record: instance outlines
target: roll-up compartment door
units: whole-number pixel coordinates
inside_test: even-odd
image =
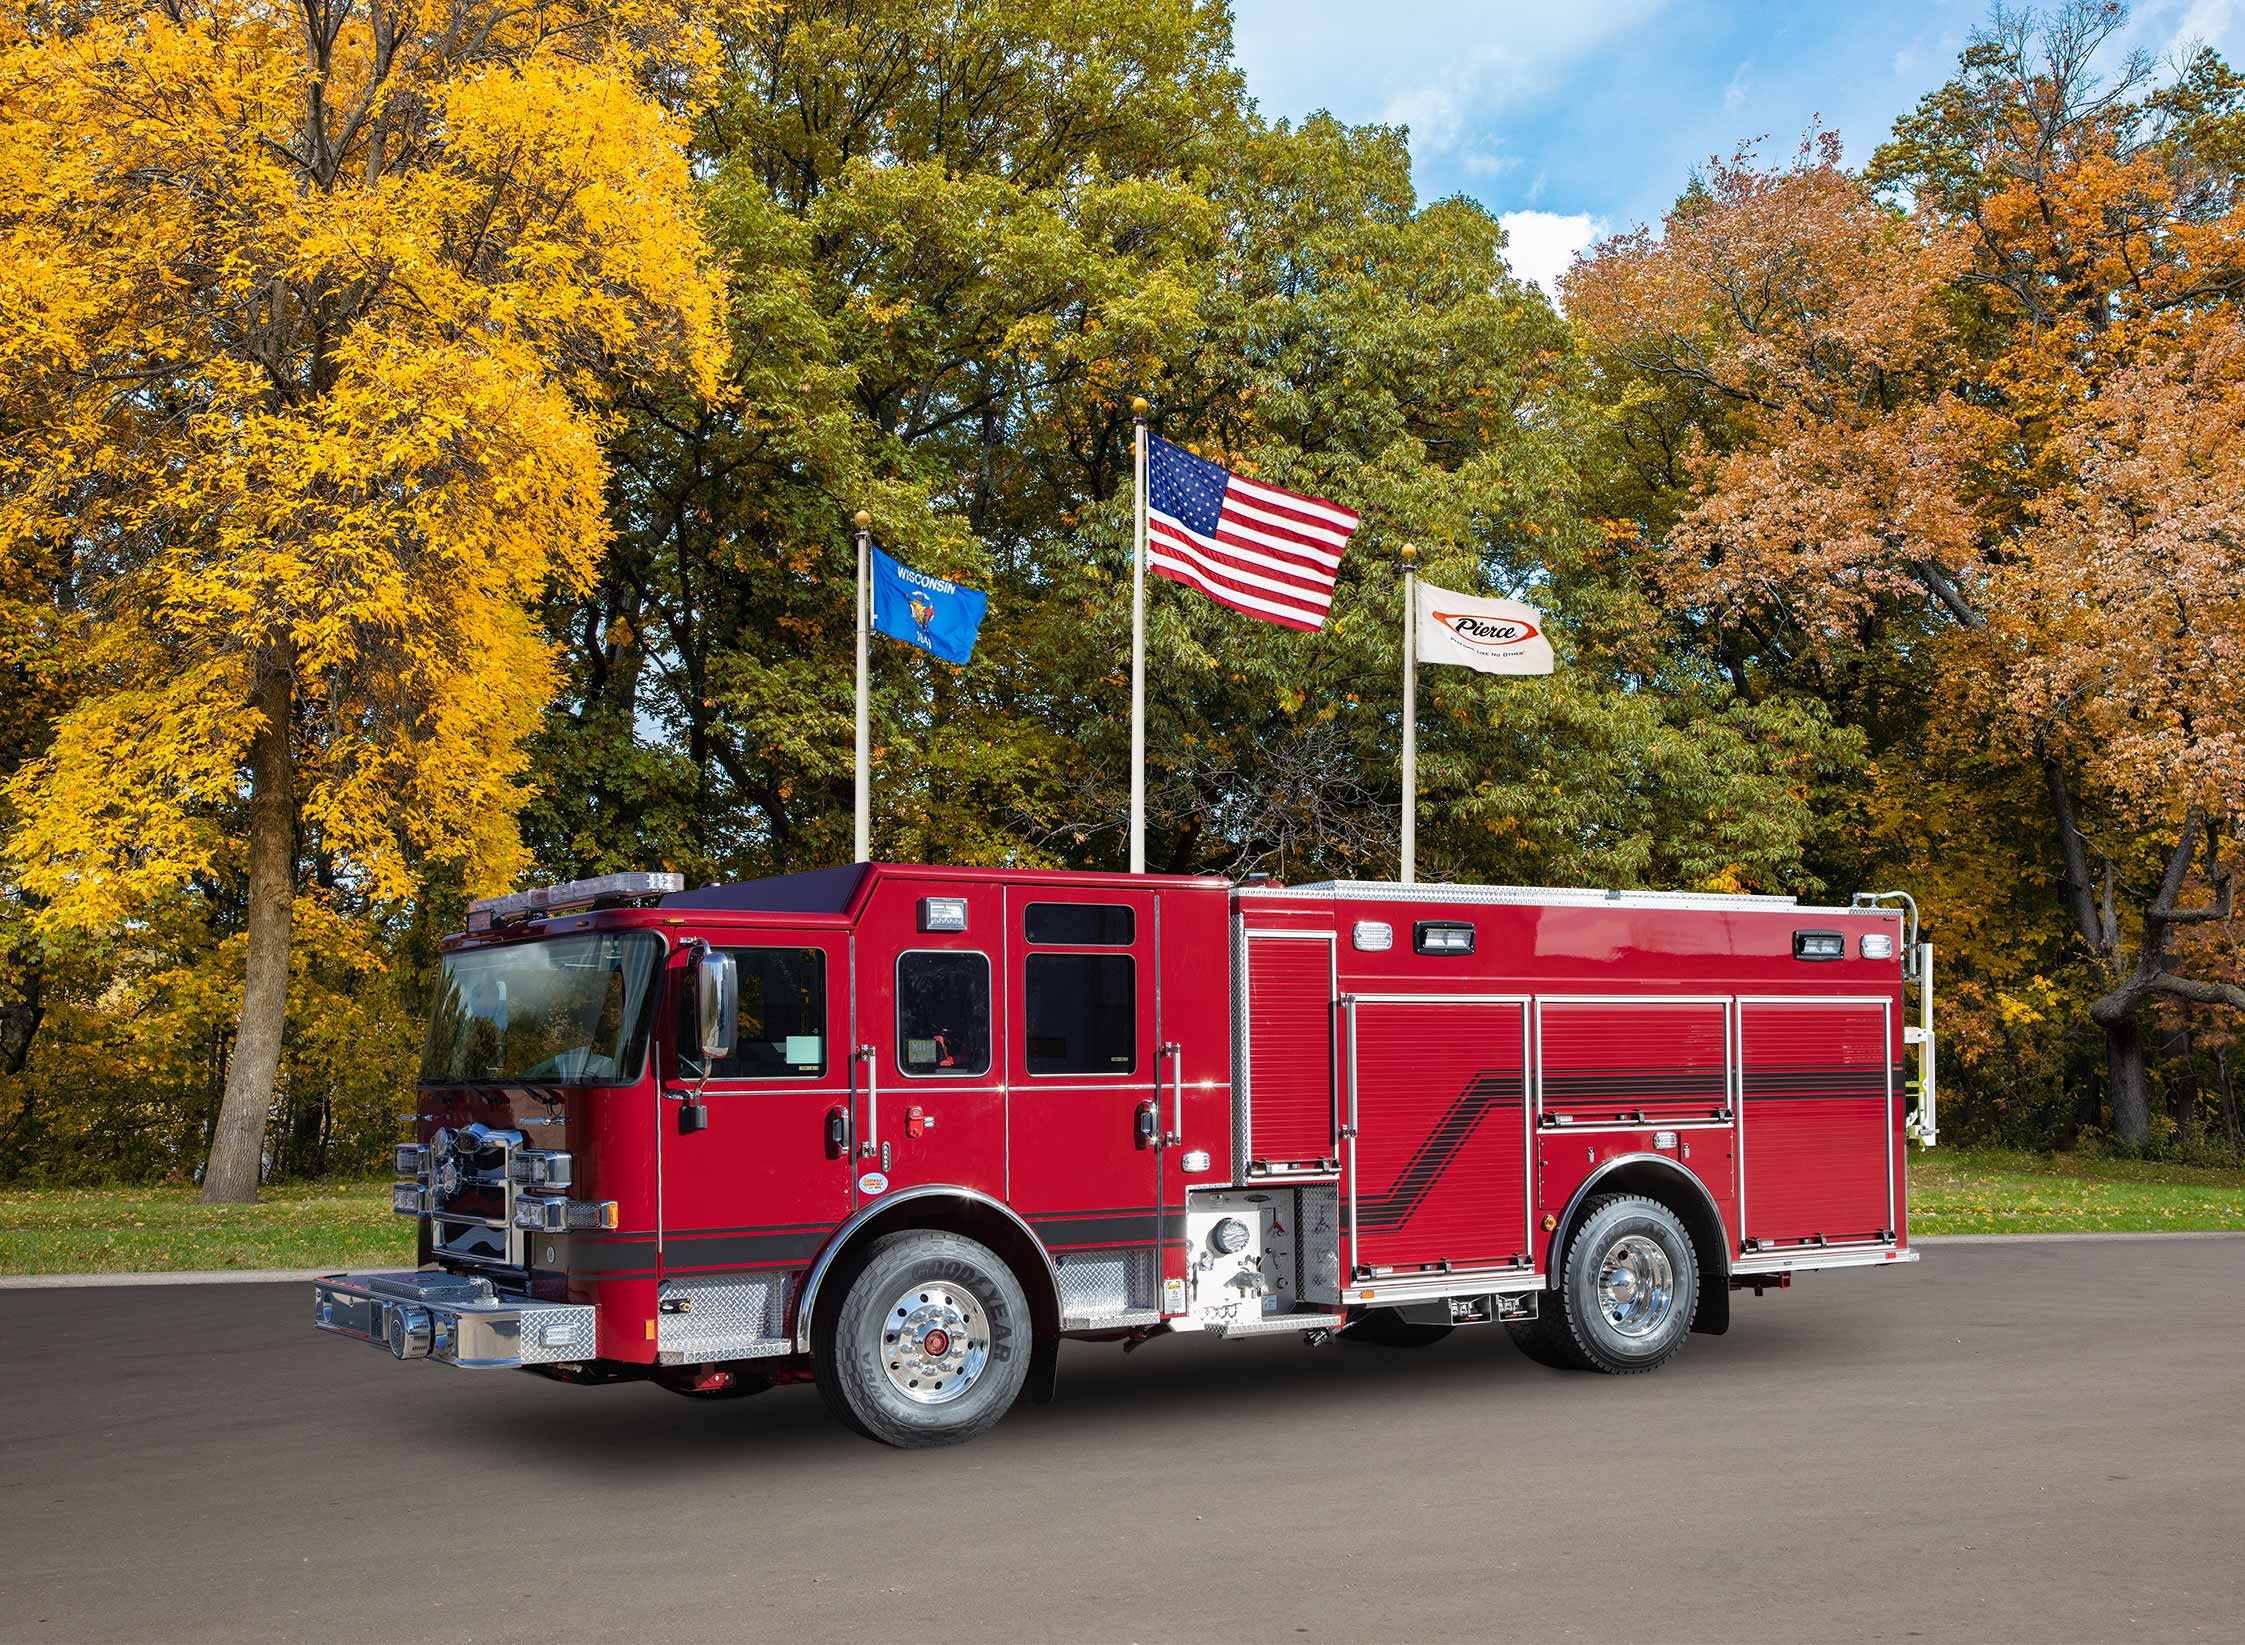
[[[1892,1199],[1893,1096],[1888,1002],[1882,1001],[1740,1001],[1740,1146],[1744,1234],[1750,1249],[1891,1239],[1895,1223]]]
[[[1683,1124],[1724,1121],[1730,1115],[1728,1005],[1726,1000],[1543,1001],[1539,1009],[1540,1106],[1547,1125]]]
[[[1336,1163],[1337,1135],[1333,938],[1327,933],[1251,934],[1247,935],[1245,1081],[1247,1114],[1245,1154],[1253,1174],[1330,1169]]]
[[[1352,1154],[1353,1262],[1358,1270],[1412,1270],[1444,1264],[1461,1269],[1525,1265],[1532,1250],[1526,1229],[1525,1002],[1386,1000],[1362,995],[1349,1012],[1353,1121],[1358,1131]]]

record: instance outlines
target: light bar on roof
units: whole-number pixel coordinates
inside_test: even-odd
[[[473,901],[467,911],[467,931],[476,932],[518,919],[536,917],[597,905],[651,898],[684,890],[684,876],[675,872],[632,871],[605,875]]]

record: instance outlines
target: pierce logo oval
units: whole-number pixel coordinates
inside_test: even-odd
[[[1462,642],[1480,649],[1495,650],[1517,646],[1540,637],[1540,631],[1535,624],[1522,620],[1485,618],[1468,614],[1455,614],[1436,611],[1432,615]]]

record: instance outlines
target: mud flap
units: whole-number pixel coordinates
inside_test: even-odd
[[[1033,1404],[1041,1406],[1053,1403],[1056,1397],[1057,1385],[1059,1342],[1057,1336],[1040,1333],[1038,1342],[1032,1352],[1024,1392]]]

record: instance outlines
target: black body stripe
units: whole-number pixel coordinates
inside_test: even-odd
[[[1355,1227],[1359,1229],[1394,1229],[1409,1219],[1484,1117],[1494,1109],[1519,1107],[1524,1099],[1524,1079],[1518,1074],[1484,1071],[1476,1076],[1461,1095],[1453,1101],[1431,1133],[1421,1143],[1389,1189],[1380,1196],[1358,1201]]]
[[[1541,1084],[1546,1101],[1631,1103],[1646,1098],[1672,1097],[1686,1099],[1722,1098],[1728,1091],[1727,1073],[1720,1068],[1711,1070],[1678,1071],[1673,1073],[1603,1072],[1577,1070],[1559,1074],[1546,1074]]]
[[[1857,1064],[1832,1066],[1777,1066],[1744,1069],[1743,1087],[1746,1097],[1785,1098],[1884,1098],[1891,1070],[1884,1064],[1868,1066]]]

